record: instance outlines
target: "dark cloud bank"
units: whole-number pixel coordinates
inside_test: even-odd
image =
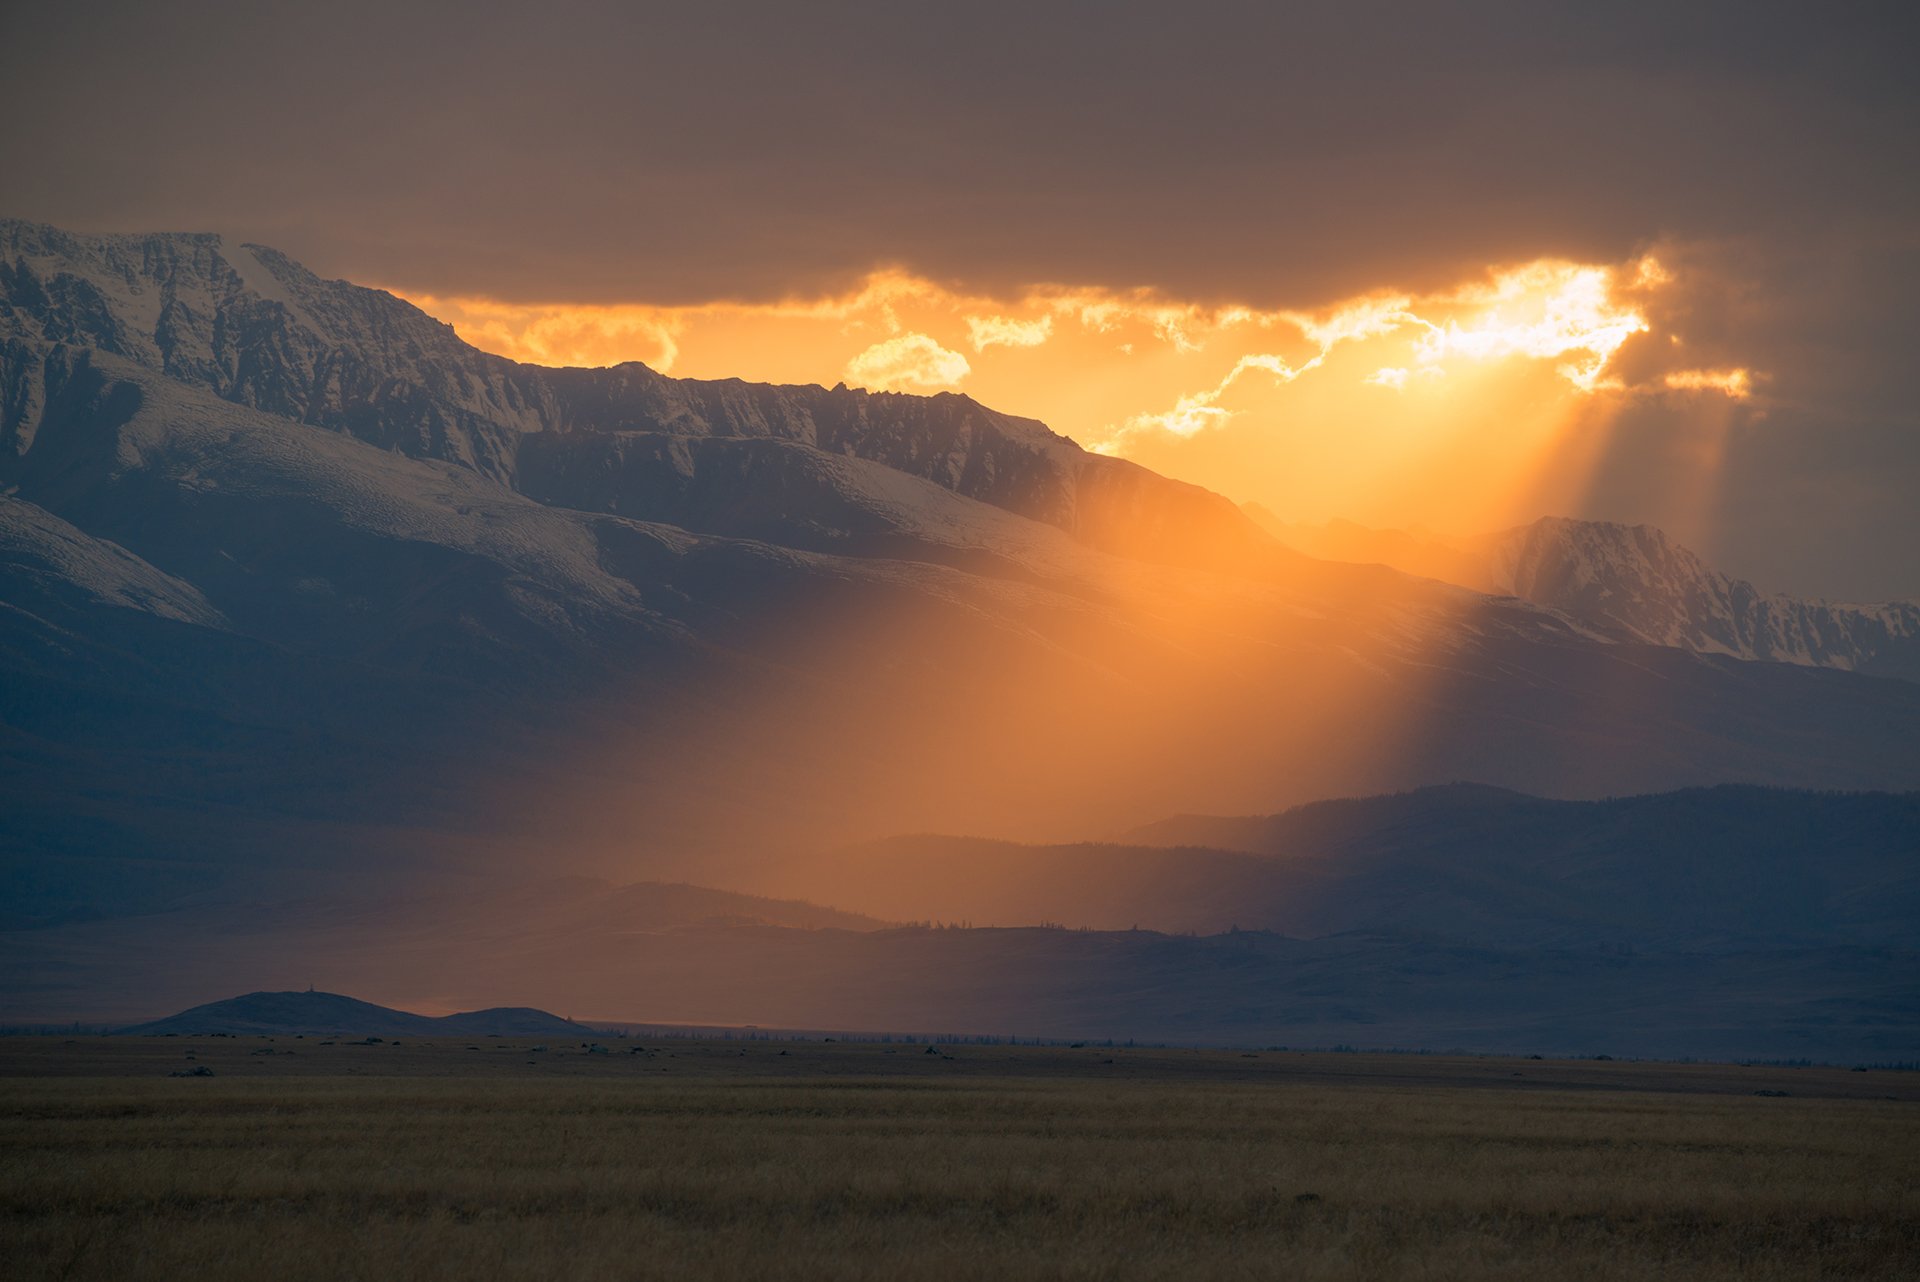
[[[968,5],[362,5],[78,4],[11,8],[0,21],[2,212],[86,230],[217,229],[280,246],[323,272],[423,291],[565,301],[686,301],[828,289],[883,261],[984,289],[1037,280],[1156,286],[1183,296],[1306,306],[1376,286],[1441,286],[1488,263],[1555,254],[1611,262],[1662,245],[1696,267],[1688,338],[1774,376],[1728,446],[1710,552],[1729,568],[1779,588],[1848,598],[1920,593],[1920,444],[1906,374],[1920,315],[1920,213],[1913,19],[1895,5],[1320,6]],[[1586,515],[1649,519],[1674,437],[1651,408],[1623,426]]]

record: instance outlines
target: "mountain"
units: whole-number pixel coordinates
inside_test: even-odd
[[[1550,607],[1616,638],[1750,659],[1836,668],[1920,681],[1920,603],[1899,602],[1875,605],[1838,605],[1773,594],[1714,570],[1654,527],[1548,518],[1492,538],[1486,548],[1492,588]]]
[[[793,853],[906,831],[963,830],[1042,840],[1129,827],[1175,811],[1233,812],[1471,777],[1540,794],[1586,796],[1728,782],[1904,790],[1920,782],[1920,686],[1618,641],[1556,610],[1395,573],[1288,553],[1225,499],[1112,459],[968,399],[671,379],[641,366],[555,371],[489,357],[391,295],[313,276],[275,251],[191,235],[95,237],[0,223],[0,759],[10,802],[0,841],[0,926],[27,936],[53,926],[168,910],[419,889],[449,877],[567,876],[741,884]]]
[[[576,1036],[592,1030],[540,1010],[528,1008],[493,1008],[434,1018],[396,1010],[336,994],[309,990],[302,992],[257,992],[197,1006],[165,1018],[121,1029],[124,1034],[152,1036],[170,1034],[292,1035],[427,1036]]]
[[[1451,540],[1427,533],[1373,529],[1341,520],[1317,526],[1291,525],[1249,508],[1250,517],[1286,544],[1307,555],[1363,564],[1379,564],[1481,591],[1512,596],[1547,607],[1605,639],[1762,661],[1831,668],[1920,681],[1920,603],[1835,604],[1775,594],[1715,570],[1655,527],[1551,517],[1484,537]]]
[[[1903,948],[1920,935],[1920,795],[1808,793],[1732,786],[1592,801],[1557,801],[1484,786],[1451,785],[1388,796],[1313,803],[1265,818],[1181,817],[1150,825],[1110,842],[1038,845],[949,837],[902,837],[841,850],[788,869],[785,883],[855,910],[893,919],[1214,933],[1238,927],[1312,938],[1361,933],[1461,944],[1497,941],[1504,946],[1708,951],[1794,947]]]
[[[636,514],[715,534],[808,529],[831,541],[842,529],[834,520],[863,498],[826,459],[859,459],[1066,531],[1084,544],[1152,559],[1281,555],[1228,500],[1120,460],[1086,452],[1035,421],[996,413],[961,395],[921,397],[847,389],[670,379],[637,362],[606,369],[550,369],[508,361],[470,348],[447,326],[384,292],[324,280],[267,246],[230,246],[214,235],[76,236],[42,225],[0,219],[0,331],[8,358],[0,388],[0,451],[24,455],[58,373],[44,369],[33,353],[46,345],[80,346],[113,355],[233,403],[418,458],[450,462],[546,502],[584,510]],[[768,471],[781,475],[773,493],[753,491]]]

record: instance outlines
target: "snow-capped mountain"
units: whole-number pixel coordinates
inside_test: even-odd
[[[1653,526],[1549,518],[1496,535],[1484,544],[1489,588],[1556,609],[1610,636],[1738,658],[1828,667],[1920,679],[1920,603],[1901,602],[1873,605],[1832,604],[1774,594],[1715,570]]]
[[[994,412],[961,395],[915,396],[850,389],[673,379],[636,362],[606,369],[551,369],[508,361],[465,345],[451,328],[384,292],[320,278],[275,250],[203,234],[80,236],[37,224],[0,219],[0,339],[13,351],[0,382],[0,454],[22,454],[31,444],[31,422],[49,391],[27,345],[68,344],[104,351],[244,406],[345,434],[410,456],[453,463],[549,502],[585,509],[644,514],[715,532],[733,532],[739,513],[712,499],[715,489],[733,490],[747,474],[786,471],[782,508],[803,515],[810,500],[844,510],[846,491],[810,457],[777,447],[797,444],[820,454],[868,461],[1065,531],[1091,546],[1155,560],[1278,555],[1271,542],[1226,499],[1121,460],[1090,453],[1036,421]]]
[[[1837,669],[1920,681],[1920,603],[1838,604],[1777,594],[1716,570],[1656,527],[1552,517],[1479,538],[1450,539],[1432,533],[1374,529],[1343,520],[1317,525],[1287,525],[1259,508],[1248,513],[1278,539],[1305,555],[1345,562],[1380,565],[1493,594],[1512,596],[1555,611],[1599,639],[1679,648],[1696,653]]]

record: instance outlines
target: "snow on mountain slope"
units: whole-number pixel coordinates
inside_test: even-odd
[[[159,617],[211,627],[221,627],[224,621],[195,586],[159,570],[113,543],[92,536],[35,505],[7,495],[0,495],[0,599],[16,607],[48,597],[73,596],[104,605],[143,611]]]
[[[1060,529],[1095,547],[1153,560],[1275,558],[1279,548],[1226,499],[1126,462],[1089,453],[1037,422],[991,411],[962,395],[913,396],[848,389],[672,379],[635,362],[607,369],[547,369],[512,362],[471,349],[448,327],[384,292],[319,278],[276,251],[260,246],[230,246],[214,235],[77,236],[36,224],[0,219],[0,448],[17,454],[30,446],[36,408],[48,390],[34,354],[50,344],[80,344],[114,354],[250,407],[344,433],[409,455],[455,463],[511,485],[522,483],[522,448],[538,440],[544,455],[543,501],[646,517],[646,477],[626,483],[617,465],[630,455],[597,439],[600,434],[633,432],[681,437],[769,438],[867,460]],[[569,468],[553,467],[555,453],[575,456]],[[697,466],[710,456],[686,454],[679,461]],[[580,475],[589,458],[598,473]]]
[[[1035,578],[1056,581],[1082,596],[1104,577],[1156,573],[1081,547],[1058,530],[964,499],[927,482],[858,460],[810,454],[809,466],[867,481],[849,488],[848,511],[889,492],[899,520],[876,525],[962,540],[1005,559],[984,576],[917,561],[832,557],[766,542],[703,536],[672,525],[541,503],[459,465],[409,458],[233,405],[113,355],[68,350],[35,447],[11,466],[7,530],[30,531],[37,560],[99,593],[143,593],[172,616],[305,649],[323,645],[337,653],[375,646],[385,662],[459,648],[458,662],[471,667],[488,656],[511,668],[567,654],[593,668],[644,640],[698,647],[728,636],[741,617],[730,599],[758,579],[785,580],[787,593],[807,582],[934,602],[967,601],[978,619],[1012,619],[1027,608]],[[745,481],[715,498],[741,512],[740,524],[779,507]],[[783,443],[694,441],[687,449],[794,448]],[[24,551],[6,564],[33,565]]]
[[[638,516],[692,530],[844,555],[893,557],[963,565],[975,571],[1041,576],[1057,582],[1080,576],[1107,557],[1053,525],[1025,518],[872,460],[820,450],[782,438],[713,437],[624,432],[545,434],[529,438],[521,448],[518,489],[536,500],[585,511]]]
[[[0,332],[11,337],[16,369],[8,401],[30,409],[37,390],[32,366],[21,360],[25,343],[68,343],[104,350],[249,407],[356,435],[384,447],[458,463],[497,477],[509,474],[517,437],[542,426],[541,410],[526,400],[531,389],[510,362],[477,357],[445,327],[383,293],[322,281],[265,247],[229,246],[210,233],[81,237],[36,224],[0,220]],[[31,430],[32,414],[9,412],[0,431]]]
[[[1773,594],[1719,572],[1651,526],[1549,518],[1489,538],[1484,545],[1492,588],[1559,610],[1610,635],[1654,644],[1750,659],[1835,668],[1920,679],[1920,603],[1837,605]]]

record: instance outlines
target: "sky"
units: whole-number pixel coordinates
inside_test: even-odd
[[[0,212],[86,231],[213,230],[281,248],[320,272],[394,290],[502,354],[560,364],[641,359],[669,373],[962,393],[1297,522],[1333,519],[1465,534],[1555,513],[1662,525],[1725,569],[1779,590],[1851,600],[1920,596],[1920,427],[1909,385],[1920,309],[1920,79],[1910,71],[1918,25],[1902,6],[1735,4],[678,4],[112,4],[81,1],[0,12]]]

